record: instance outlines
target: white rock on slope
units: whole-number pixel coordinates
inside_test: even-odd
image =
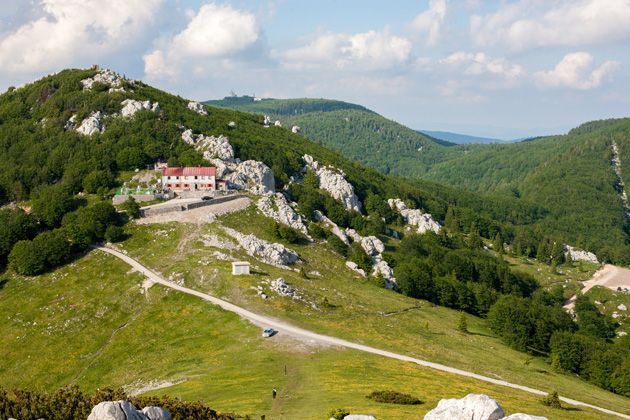
[[[124,79],[121,75],[111,70],[107,69],[102,69],[94,76],[90,78],[84,79],[80,82],[84,90],[88,90],[92,88],[95,82],[99,82],[108,86],[112,88],[120,88],[122,83]]]
[[[438,222],[434,220],[430,214],[425,213],[418,209],[408,209],[403,201],[398,198],[393,199],[388,199],[388,203],[391,208],[398,211],[401,215],[406,223],[413,226],[417,226],[417,233],[421,234],[430,231],[438,233],[441,226]]]
[[[148,420],[171,420],[170,414],[168,410],[158,407],[153,406],[149,406],[142,409],[142,413],[145,415]]]
[[[97,133],[101,133],[105,130],[101,120],[102,116],[101,111],[92,112],[89,116],[82,121],[80,126],[75,130],[82,134],[87,136],[91,136]]]
[[[297,253],[277,243],[270,243],[258,238],[254,235],[245,235],[233,229],[228,228],[224,228],[227,233],[236,240],[239,244],[249,255],[269,264],[282,268],[288,269],[288,265],[292,264],[298,261],[299,257]]]
[[[277,294],[281,296],[297,299],[301,298],[300,297],[296,289],[288,285],[282,277],[277,279],[273,280],[269,283],[271,289]]]
[[[309,155],[304,155],[303,158],[307,166],[314,170],[319,180],[319,187],[329,192],[333,198],[341,202],[345,209],[356,211],[360,213],[362,209],[361,203],[355,194],[353,186],[345,178],[345,174],[339,169],[329,166],[323,167]]]
[[[266,195],[260,198],[257,204],[258,209],[266,216],[278,222],[295,229],[308,236],[307,228],[299,214],[291,207],[282,193],[277,193],[274,195]]]
[[[76,126],[77,115],[75,114],[71,116],[64,125],[64,129],[67,130],[74,129]]]
[[[201,115],[208,115],[208,113],[202,104],[198,102],[192,101],[191,101],[187,104],[188,109]]]
[[[372,257],[373,260],[381,260],[380,254],[385,251],[385,246],[381,240],[374,236],[368,236],[366,237],[362,237],[360,244],[361,246],[368,256]]]
[[[131,99],[127,99],[121,102],[122,107],[121,114],[124,117],[131,117],[139,111],[146,110],[156,112],[160,110],[159,105],[157,102],[153,104],[149,100],[145,101],[139,101]]]
[[[597,256],[593,253],[575,248],[569,245],[565,245],[565,255],[566,257],[570,256],[571,260],[576,261],[584,261],[596,263],[599,263]]]
[[[336,224],[325,216],[318,210],[315,210],[313,214],[313,218],[317,221],[322,223],[331,229],[331,232],[347,245],[351,244],[348,237],[344,230],[340,229],[337,224]]]
[[[469,394],[461,399],[444,399],[440,400],[436,408],[430,411],[424,416],[424,420],[498,420],[504,418],[504,411],[496,400],[482,394]]]
[[[357,264],[351,261],[346,261],[346,266],[350,269],[356,272],[362,276],[362,277],[366,277],[366,273],[363,269],[359,268]]]
[[[622,304],[619,304],[617,307],[618,310],[623,311],[627,311],[627,309],[626,305]]]
[[[273,174],[270,168],[260,161],[248,160],[232,167],[228,166],[233,172],[225,176],[225,180],[233,187],[247,190],[255,194],[261,195],[269,193],[275,193],[275,182]]]
[[[147,418],[143,413],[139,411],[128,401],[121,400],[111,402],[109,401],[100,403],[93,408],[87,419],[90,420],[146,420]]]
[[[292,126],[291,131],[296,134],[300,133],[301,129],[299,126]]]
[[[546,417],[529,415],[530,414],[516,413],[515,413],[500,420],[548,420]]]

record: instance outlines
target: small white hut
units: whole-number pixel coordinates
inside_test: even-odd
[[[245,261],[235,261],[237,262],[232,262],[232,275],[249,275],[250,273],[250,263]]]

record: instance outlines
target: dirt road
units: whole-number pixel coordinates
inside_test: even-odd
[[[596,272],[590,280],[583,282],[584,287],[580,290],[583,295],[592,288],[596,286],[601,286],[606,287],[612,290],[617,290],[617,288],[630,289],[630,269],[607,264],[606,264]],[[573,309],[576,296],[574,295],[567,301],[563,307],[567,310]]]
[[[225,310],[233,312],[259,326],[264,326],[273,328],[282,334],[287,334],[303,340],[308,340],[322,344],[344,347],[403,361],[412,363],[450,373],[520,390],[538,395],[548,395],[544,391],[492,378],[467,371],[428,361],[411,357],[329,336],[320,334],[291,325],[283,321],[257,314],[211,295],[178,285],[163,278],[132,258],[114,249],[99,246],[95,248],[119,258],[147,277],[150,281],[181,292],[198,297],[219,306]],[[630,419],[630,416],[607,409],[564,397],[559,398],[569,404],[587,407],[626,419]]]

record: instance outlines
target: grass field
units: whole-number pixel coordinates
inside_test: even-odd
[[[599,414],[586,410],[553,410],[542,406],[537,396],[347,349],[313,347],[286,337],[262,338],[258,328],[204,301],[154,286],[144,295],[141,287],[142,279],[113,257],[93,251],[77,262],[46,275],[33,278],[10,277],[0,293],[0,311],[11,314],[3,325],[0,345],[5,350],[0,366],[0,383],[6,387],[26,387],[44,390],[75,383],[85,389],[127,385],[130,389],[154,381],[184,381],[169,388],[148,392],[155,394],[168,394],[191,400],[202,399],[216,409],[255,416],[265,414],[270,418],[322,418],[332,408],[343,407],[353,412],[374,414],[379,418],[396,419],[419,418],[442,398],[459,397],[471,392],[485,393],[499,400],[508,413],[521,411],[557,418],[599,418]],[[412,394],[426,402],[419,406],[380,404],[367,399],[366,395],[377,389],[391,389]],[[274,386],[279,390],[278,398],[272,401],[270,391]]]
[[[342,407],[357,413],[369,413],[385,419],[419,418],[442,398],[463,396],[470,392],[485,393],[497,399],[509,413],[524,412],[556,418],[603,418],[601,414],[588,410],[554,410],[544,407],[534,395],[346,349],[316,347],[279,335],[267,340],[260,337],[260,330],[235,316],[198,299],[154,286],[143,295],[141,277],[115,258],[94,251],[74,263],[42,276],[29,279],[10,275],[0,292],[0,312],[8,314],[0,336],[0,347],[6,350],[0,363],[0,385],[50,389],[71,383],[87,389],[108,386],[126,386],[130,389],[161,381],[185,382],[148,393],[173,395],[186,399],[203,399],[215,409],[270,418],[323,418],[331,408]],[[132,237],[119,246],[164,276],[199,290],[207,291],[258,312],[284,319],[314,330],[545,390],[557,389],[561,394],[630,414],[630,400],[601,390],[570,376],[554,373],[546,362],[509,349],[493,336],[482,319],[468,316],[469,335],[455,330],[460,313],[387,291],[347,270],[342,259],[322,245],[290,245],[302,255],[304,272],[320,272],[304,278],[297,272],[261,264],[239,250],[204,245],[204,235],[213,235],[227,241],[220,224],[199,226],[175,224],[131,227]],[[265,220],[251,209],[219,218],[222,224],[271,240]],[[270,299],[262,300],[251,287],[281,276],[301,293],[303,301],[280,297],[267,290]],[[417,407],[381,404],[364,398],[370,391],[390,389],[415,395],[426,403]],[[254,275],[232,278],[227,257],[252,261]],[[273,386],[280,391],[276,401],[269,396]]]

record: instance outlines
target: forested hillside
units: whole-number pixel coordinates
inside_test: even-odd
[[[596,252],[602,260],[630,263],[628,225],[624,214],[618,178],[612,166],[613,140],[618,146],[622,169],[630,157],[630,120],[626,119],[587,123],[562,136],[543,137],[510,144],[477,144],[455,145],[451,143],[440,143],[364,109],[329,100],[263,100],[254,102],[253,98],[233,98],[241,110],[270,114],[286,125],[298,125],[305,137],[339,151],[345,156],[359,161],[382,172],[418,178],[507,199],[515,198],[518,202],[539,207],[548,216],[536,223],[539,235],[552,235],[565,242]],[[230,97],[213,104],[231,107]],[[284,109],[290,103],[293,113],[274,112],[277,109]],[[302,103],[316,108],[311,113]]]

